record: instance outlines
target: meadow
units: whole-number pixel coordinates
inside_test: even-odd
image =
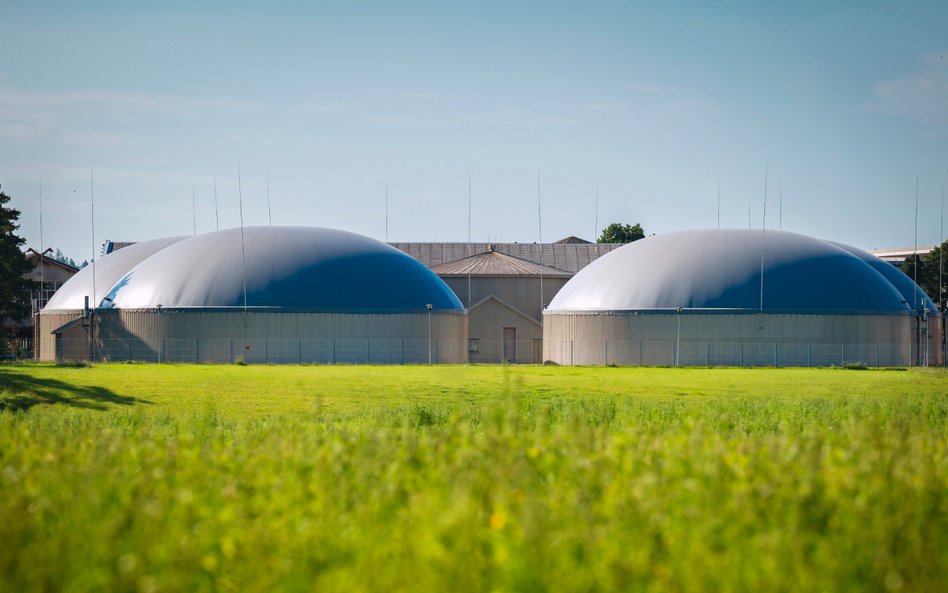
[[[719,591],[947,591],[948,576],[948,372],[930,370],[581,368],[555,367],[322,367],[131,365],[66,366],[0,365],[0,592],[61,591]]]

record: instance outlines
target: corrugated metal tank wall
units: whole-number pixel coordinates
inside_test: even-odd
[[[914,317],[893,315],[834,315],[649,313],[637,314],[633,312],[612,314],[574,313],[545,313],[544,318],[544,360],[567,365],[608,365],[757,366],[824,366],[861,362],[871,366],[898,366],[911,364]]]
[[[467,312],[440,312],[413,314],[344,314],[241,311],[152,310],[99,310],[96,317],[94,346],[95,360],[110,361],[141,360],[146,361],[229,363],[239,358],[249,363],[352,363],[395,364],[428,363],[430,350],[432,363],[467,363]],[[59,341],[61,348],[88,339],[71,331]],[[53,329],[63,324],[49,319]],[[427,337],[430,320],[431,340]]]

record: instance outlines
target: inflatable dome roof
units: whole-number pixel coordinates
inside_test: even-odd
[[[320,312],[350,312],[355,313],[424,311],[428,304],[439,310],[463,309],[461,303],[446,284],[417,260],[386,244],[354,233],[325,228],[303,227],[251,227],[243,229],[226,229],[192,237],[169,244],[137,262],[116,279],[99,304],[106,308],[225,308],[286,309]],[[104,257],[102,262],[136,246],[130,246]]]
[[[771,230],[720,229],[680,231],[642,239],[607,254],[583,269],[562,288],[549,305],[550,312],[589,311],[639,311],[676,309],[729,310],[799,313],[912,314],[906,299],[886,276],[861,258],[840,247],[821,240],[790,232]],[[763,296],[761,300],[761,271],[763,267]]]
[[[91,307],[102,301],[116,283],[120,281],[133,267],[148,257],[170,245],[186,238],[184,237],[170,237],[145,241],[133,244],[108,254],[97,261],[94,268],[95,282],[93,282],[93,266],[89,265],[83,268],[65,283],[48,301],[45,310],[79,310],[84,308],[87,295]],[[95,295],[93,298],[93,284],[95,285]]]

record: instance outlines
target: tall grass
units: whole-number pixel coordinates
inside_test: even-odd
[[[918,372],[802,371],[798,398],[785,371],[707,371],[596,369],[333,369],[96,367],[89,369],[22,367],[0,372],[0,401],[8,404],[0,416],[0,591],[761,591],[940,591],[948,580],[948,403],[943,374]],[[188,391],[206,375],[213,375],[211,394]]]

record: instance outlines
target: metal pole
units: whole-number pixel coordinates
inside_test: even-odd
[[[681,316],[682,308],[678,306],[677,311],[677,328],[676,333],[675,356],[675,367],[679,366],[680,356],[680,338],[681,320]]]
[[[432,341],[431,318],[431,314],[433,306],[432,304],[426,304],[427,313],[428,321],[428,364],[431,365],[432,363]]]
[[[161,364],[162,337],[161,326],[161,317],[160,319],[162,305],[158,303],[157,308],[157,315],[156,330],[158,338],[156,348],[157,346],[157,354],[158,364]]]

